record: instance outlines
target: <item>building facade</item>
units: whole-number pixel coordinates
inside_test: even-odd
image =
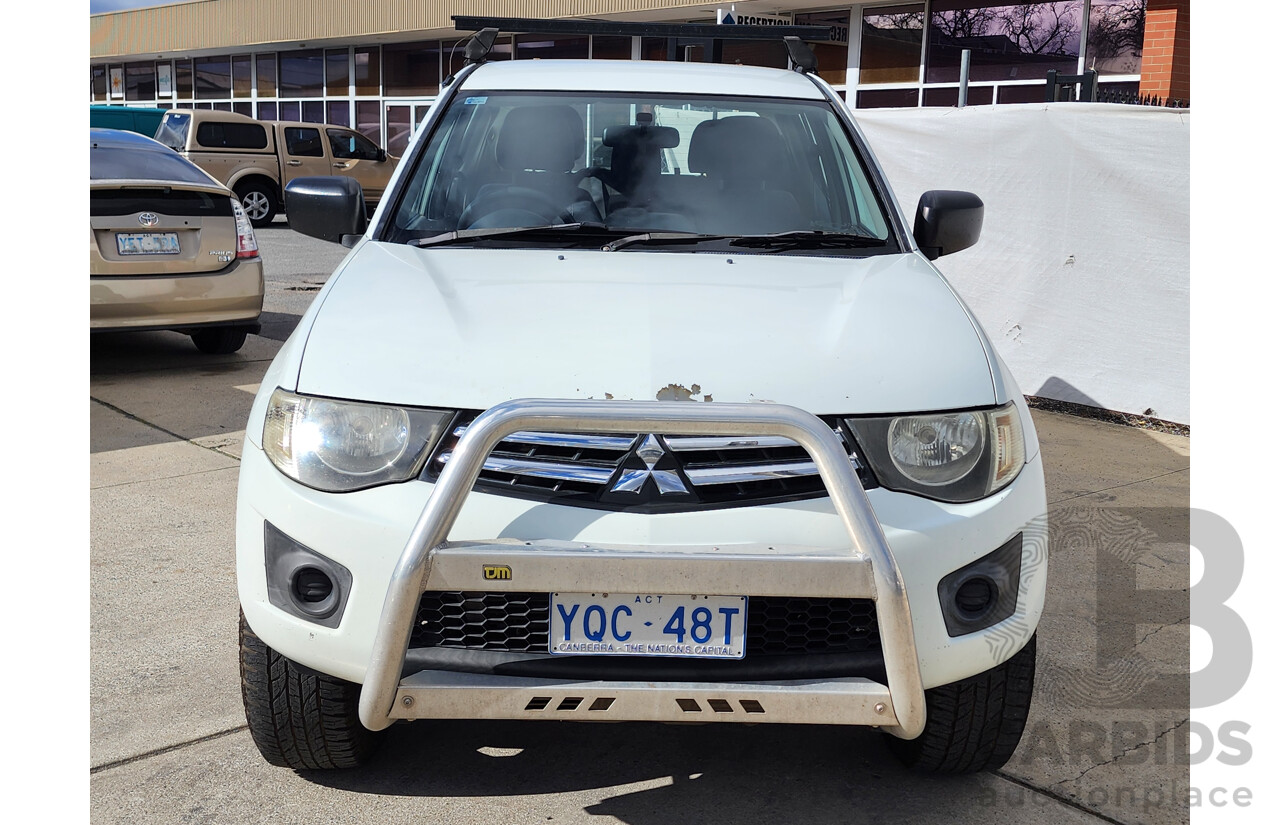
[[[165,108],[216,108],[269,120],[301,120],[354,126],[398,156],[437,95],[442,80],[463,66],[462,46],[471,33],[455,31],[451,15],[489,15],[503,17],[577,17],[606,20],[693,23],[813,24],[831,28],[831,39],[811,44],[819,60],[818,72],[855,108],[957,106],[963,53],[969,52],[968,105],[1044,101],[1047,71],[1068,75],[1094,70],[1103,94],[1153,97],[1186,105],[1189,98],[1189,0],[1075,0],[1019,4],[998,0],[930,0],[832,5],[815,0],[707,4],[665,0],[497,0],[490,2],[430,2],[403,0],[193,0],[181,3],[90,16],[90,102]],[[665,38],[502,34],[490,59],[580,58],[606,60],[668,60]],[[727,42],[724,61],[786,68],[789,59],[781,43]],[[699,47],[687,47],[675,59],[701,60]]]

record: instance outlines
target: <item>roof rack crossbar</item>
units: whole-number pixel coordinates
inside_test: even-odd
[[[660,23],[565,19],[507,18],[453,15],[456,31],[480,31],[487,28],[496,28],[505,33],[545,33],[591,35],[640,36],[705,40],[779,40],[789,36],[812,42],[826,42],[834,39],[832,27],[813,25],[786,25],[770,26]]]

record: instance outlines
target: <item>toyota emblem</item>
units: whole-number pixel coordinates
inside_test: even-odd
[[[138,221],[142,226],[149,227],[156,226],[159,222],[159,217],[155,214],[150,212],[146,212],[138,215]]]

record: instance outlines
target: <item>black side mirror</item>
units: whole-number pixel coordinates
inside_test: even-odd
[[[352,178],[337,176],[296,177],[285,186],[285,210],[290,227],[300,233],[327,241],[341,243],[346,235],[358,236],[364,233],[368,226],[362,189],[359,183]]]
[[[388,156],[386,150],[382,148],[378,148],[377,153],[377,162],[385,162]]]
[[[930,190],[921,196],[916,213],[913,234],[922,253],[931,260],[971,247],[978,241],[983,223],[984,205],[979,197],[969,192],[945,190]]]

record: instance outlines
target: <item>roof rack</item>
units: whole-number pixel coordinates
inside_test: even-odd
[[[667,39],[667,60],[675,60],[684,46],[703,46],[703,62],[723,63],[723,43],[727,40],[783,40],[797,71],[807,73],[816,70],[816,57],[804,41],[823,42],[834,40],[834,30],[831,26],[801,25],[757,26],[749,25],[685,24],[562,19],[504,18],[454,15],[455,29],[459,31],[473,31],[477,33],[466,46],[467,62],[484,62],[498,32],[517,33],[552,33],[556,34],[658,37]]]

